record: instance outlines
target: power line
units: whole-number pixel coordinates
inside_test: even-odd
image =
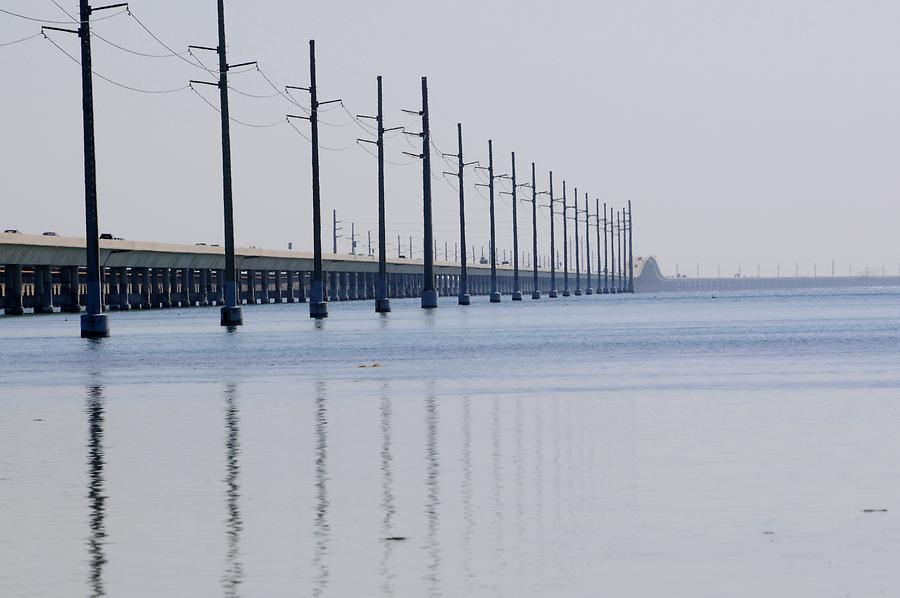
[[[284,124],[285,120],[281,120],[271,123],[250,123],[239,120],[229,115],[229,120],[238,124],[252,128],[270,128]],[[217,112],[221,114],[221,110],[213,104],[191,85],[187,86],[210,107]]]
[[[4,47],[24,42],[33,39],[42,35],[42,33],[37,33],[30,36],[23,38],[6,42],[0,43],[0,47]]]
[[[51,20],[33,17],[17,13],[4,9],[0,9],[0,13],[4,13],[11,16],[34,22],[52,24],[72,24],[73,21],[68,20],[66,21]],[[77,22],[77,19],[74,21]]]
[[[318,144],[318,148],[326,151],[337,152],[345,151],[354,147],[358,145],[355,141],[354,143],[344,147],[337,148],[329,147]],[[288,124],[303,138],[311,144],[312,140],[308,137],[295,125],[288,119]]]
[[[92,70],[93,75],[113,85],[133,92],[156,95],[176,93],[187,89],[191,86],[187,85],[178,88],[163,90],[151,90],[139,88],[118,82],[97,72]],[[81,65],[80,61],[64,49],[51,38],[44,33],[44,37],[62,53],[75,63]]]
[[[92,32],[92,37],[96,38],[113,47],[134,55],[147,58],[169,58],[181,56],[188,54],[189,51],[178,53],[156,54],[145,53],[128,48],[111,41],[101,36],[95,32]]]

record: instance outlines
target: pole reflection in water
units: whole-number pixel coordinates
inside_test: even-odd
[[[440,470],[437,431],[438,427],[438,413],[433,381],[428,386],[428,390],[426,398],[426,430],[427,490],[426,512],[427,516],[427,533],[426,544],[429,561],[425,578],[429,588],[429,595],[433,597],[441,596],[440,581],[441,550],[438,538],[440,497],[439,476]]]
[[[227,542],[226,563],[222,583],[226,598],[236,598],[239,594],[239,587],[243,580],[243,567],[240,557],[240,537],[243,527],[243,523],[239,506],[240,491],[239,480],[240,470],[239,459],[240,451],[239,428],[239,410],[236,403],[236,384],[228,384],[224,392],[225,403],[226,465],[226,534]]]
[[[390,388],[388,382],[383,382],[380,411],[382,442],[381,455],[382,489],[382,500],[381,504],[384,514],[382,525],[382,532],[384,548],[380,569],[382,581],[382,590],[385,596],[394,596],[394,575],[390,565],[394,544],[393,521],[396,510],[395,504],[392,444],[392,426],[393,412],[390,395]]]
[[[104,476],[105,456],[103,444],[105,412],[104,408],[103,385],[95,384],[88,387],[86,409],[89,427],[88,447],[88,496],[90,535],[87,541],[89,557],[89,590],[92,597],[106,596],[103,580],[104,567],[106,563],[105,548],[107,534],[105,526],[106,504],[106,496],[104,492]],[[96,378],[98,374],[91,374]]]
[[[495,562],[494,567],[498,574],[504,570],[506,565],[504,550],[504,531],[505,527],[504,520],[503,485],[503,474],[501,432],[500,421],[499,398],[493,397],[492,402],[493,485],[494,520],[495,530]]]
[[[471,565],[472,553],[472,539],[474,524],[472,496],[473,489],[472,470],[472,433],[471,398],[467,396],[463,400],[463,441],[462,464],[463,471],[462,488],[463,528],[463,567],[465,587],[467,595],[471,595],[473,591],[473,574]]]
[[[315,483],[316,497],[314,527],[314,546],[312,566],[315,571],[315,575],[313,587],[313,596],[322,596],[328,586],[330,573],[326,559],[330,537],[330,530],[327,517],[329,505],[327,490],[328,479],[327,466],[328,449],[327,430],[327,417],[326,384],[322,380],[316,383],[315,416]]]
[[[513,458],[515,467],[516,499],[516,523],[517,541],[521,546],[524,541],[525,523],[523,497],[524,489],[523,446],[523,418],[521,397],[517,396],[514,398],[515,404],[515,450]]]

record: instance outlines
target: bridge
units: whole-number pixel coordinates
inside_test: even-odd
[[[846,276],[790,276],[768,277],[668,277],[663,275],[655,258],[646,258],[636,257],[634,291],[642,293],[665,292],[711,292],[812,289],[880,287],[900,286],[900,276],[870,276],[866,275]]]
[[[223,248],[217,246],[169,244],[123,240],[99,240],[103,303],[106,310],[119,310],[223,305],[225,256]],[[0,238],[0,277],[5,315],[22,315],[26,313],[81,312],[87,292],[85,274],[86,251],[84,238],[1,233]],[[313,254],[308,252],[236,248],[235,262],[241,304],[306,302],[310,295],[310,274],[313,268]],[[603,283],[597,279],[594,265],[591,279],[584,271],[570,269],[566,278],[564,267],[553,271],[547,268],[519,268],[518,275],[513,265],[497,264],[496,269],[498,291],[505,295],[551,291],[554,280],[562,293],[592,294],[594,285],[603,293]],[[327,276],[326,294],[329,301],[374,300],[378,257],[356,255],[325,255],[322,263]],[[388,292],[390,298],[419,297],[424,287],[423,262],[415,259],[387,258]],[[441,296],[456,296],[460,290],[461,264],[436,261],[434,265],[435,286]],[[491,268],[490,264],[468,263],[466,276],[468,292],[474,295],[489,295],[491,291]],[[605,289],[609,292],[628,292],[629,278],[623,270]]]

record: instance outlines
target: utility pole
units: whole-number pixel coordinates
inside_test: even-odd
[[[576,278],[576,286],[574,294],[577,296],[582,296],[580,272],[580,258],[578,217],[579,213],[578,204],[578,189],[575,187],[575,203],[574,207],[575,219],[575,256]]]
[[[603,290],[603,285],[601,277],[602,259],[600,249],[600,241],[601,237],[600,230],[600,222],[601,218],[599,198],[595,198],[596,230],[596,241],[597,263],[597,285],[596,294],[602,294]]]
[[[194,49],[217,52],[218,58],[218,69],[219,79],[217,83],[192,80],[190,85],[199,84],[219,87],[222,148],[224,220],[225,267],[224,296],[225,305],[221,308],[220,321],[222,326],[234,327],[243,323],[237,279],[234,240],[233,197],[230,132],[230,117],[228,85],[228,73],[229,69],[256,64],[252,62],[230,65],[227,60],[227,50],[224,13],[224,0],[217,1],[218,20],[218,46],[214,48],[202,46],[189,46],[189,50]]]
[[[422,97],[422,108],[418,111],[404,110],[408,113],[420,115],[422,123],[422,131],[416,135],[422,138],[422,154],[403,153],[423,159],[423,188],[424,254],[423,258],[424,264],[424,282],[421,303],[422,309],[433,309],[438,307],[438,302],[434,278],[434,270],[432,212],[430,133],[428,99],[427,77],[421,77]]]
[[[633,248],[633,227],[632,208],[631,199],[628,202],[628,220],[627,224],[628,238],[628,293],[634,293],[634,271]]]
[[[324,280],[322,260],[321,203],[320,188],[320,181],[318,115],[318,110],[321,105],[342,101],[338,99],[319,102],[317,94],[315,40],[309,40],[310,56],[310,84],[308,88],[290,86],[286,89],[295,89],[310,92],[310,113],[308,117],[293,115],[288,115],[288,119],[295,118],[309,120],[311,127],[313,230],[314,264],[310,288],[309,316],[318,319],[326,318],[328,314],[327,302],[324,297]],[[336,227],[336,210],[335,212],[335,229]],[[336,254],[336,237],[334,250]]]
[[[539,285],[538,272],[538,260],[539,262],[538,249],[537,220],[537,200],[536,177],[536,167],[534,162],[532,162],[532,179],[531,183],[532,193],[532,219],[533,223],[532,238],[532,245],[533,289],[531,299],[536,300],[541,300],[541,293]]]
[[[466,166],[477,163],[473,162],[468,164],[464,162],[462,126],[459,122],[457,126],[458,134],[458,154],[444,154],[445,157],[455,157],[458,162],[458,168],[456,173],[444,172],[445,175],[456,176],[458,180],[459,189],[459,216],[460,246],[462,251],[460,267],[460,275],[458,289],[458,305],[470,305],[470,296],[468,292],[466,245],[464,170]],[[474,262],[475,254],[473,246],[472,256]]]
[[[607,205],[604,201],[603,206],[603,262],[603,288],[602,292],[605,294],[609,294],[610,290],[609,283],[609,264],[608,241],[608,227],[609,221],[607,209]]]
[[[568,227],[567,223],[568,219],[568,209],[566,191],[566,181],[564,180],[562,185],[563,193],[562,201],[563,205],[562,216],[563,214],[563,233],[564,237],[563,241],[564,267],[564,282],[563,297],[568,297],[572,294],[569,289],[569,256]]]
[[[593,295],[594,291],[591,285],[591,267],[590,244],[590,225],[589,202],[589,195],[585,192],[585,250],[586,278],[587,276],[585,295]]]
[[[447,262],[449,258],[448,249],[448,244],[446,240],[444,243],[445,262]]]
[[[516,168],[516,161],[515,152],[511,153],[512,172],[511,179],[512,189],[510,193],[512,197],[513,242],[512,256],[513,262],[513,286],[512,301],[522,301],[522,295],[519,282],[519,261],[518,238],[517,213],[517,190],[520,185],[517,183]]]
[[[489,246],[491,273],[490,278],[490,303],[497,303],[501,302],[501,295],[498,290],[497,271],[496,229],[495,224],[495,178],[502,178],[506,175],[495,175],[493,165],[493,155],[492,140],[488,140],[488,150],[489,150],[487,171],[488,173],[489,205],[490,235],[490,242]],[[476,169],[485,169],[476,165]],[[480,184],[475,184],[478,186],[485,186]]]
[[[367,254],[370,258],[371,257],[373,256],[372,249],[371,232],[370,229],[367,233],[368,244],[367,247]]]
[[[342,221],[338,221],[336,215],[336,210],[333,210],[333,254],[337,255],[338,251],[337,242],[338,238],[343,236],[339,234],[343,229],[338,227],[339,224],[342,224]]]
[[[618,249],[620,262],[619,267],[619,292],[625,292],[625,254],[624,256],[625,248],[624,228],[625,216],[625,209],[623,208],[617,215],[618,241],[619,245]]]
[[[386,262],[386,222],[385,215],[384,136],[385,132],[402,129],[402,127],[394,127],[390,129],[385,129],[383,115],[383,97],[382,76],[378,75],[377,80],[377,114],[374,118],[377,129],[377,137],[375,143],[377,148],[378,168],[378,227],[379,267],[375,283],[375,313],[389,313],[391,309],[388,294],[388,278]],[[371,256],[371,234],[369,234],[369,253]],[[371,140],[359,139],[358,142],[372,143]],[[374,119],[370,116],[358,115],[359,118]],[[398,256],[399,254],[399,236],[398,238]]]
[[[610,252],[610,260],[612,263],[610,293],[617,293],[617,265],[618,263],[616,257],[616,230],[614,214],[614,209],[610,206],[609,212],[610,244],[609,242]]]
[[[80,0],[80,26],[77,31],[51,27],[41,28],[78,34],[81,44],[83,135],[85,194],[86,257],[88,291],[86,311],[80,318],[80,337],[85,338],[104,338],[110,335],[108,316],[103,313],[102,278],[99,255],[99,235],[95,145],[90,17],[92,12],[125,6],[128,4],[118,4],[92,9],[88,0]]]
[[[402,257],[402,251],[401,238],[399,234],[397,237],[397,245],[398,259]]]
[[[549,205],[550,227],[550,268],[551,272],[550,289],[548,294],[549,298],[558,298],[558,293],[556,281],[556,260],[555,231],[555,204],[558,200],[554,195],[553,172],[549,171],[549,178],[550,187],[549,192]]]

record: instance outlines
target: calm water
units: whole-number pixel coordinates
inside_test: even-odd
[[[391,596],[522,596],[811,597],[900,596],[900,292],[878,292],[763,295],[588,297],[492,306],[483,297],[464,310],[448,302],[435,313],[422,312],[413,301],[397,301],[389,318],[375,316],[369,303],[332,304],[332,317],[318,329],[301,305],[247,308],[244,327],[232,335],[220,329],[215,308],[112,315],[113,338],[94,343],[78,339],[78,321],[61,315],[0,320],[0,595],[20,597]]]

